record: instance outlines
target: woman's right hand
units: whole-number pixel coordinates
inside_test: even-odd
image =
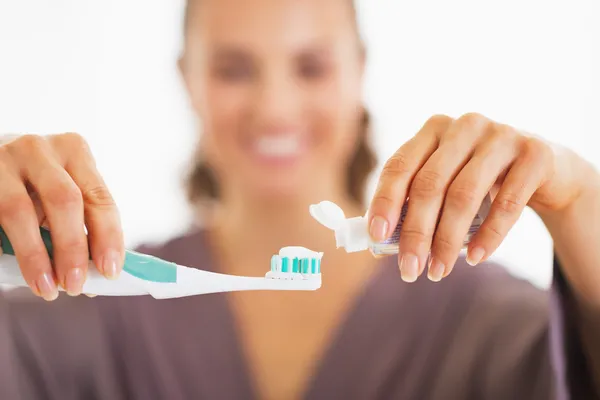
[[[124,245],[119,213],[112,197],[96,167],[94,159],[85,140],[78,134],[69,133],[49,136],[24,135],[0,137],[0,224],[10,239],[24,278],[34,293],[46,300],[55,300],[58,295],[58,285],[62,286],[69,295],[80,295],[87,274],[89,254],[101,273],[108,278],[116,278],[122,268],[124,257]],[[40,225],[47,227],[52,231],[53,261],[50,260],[41,238],[39,230]]]

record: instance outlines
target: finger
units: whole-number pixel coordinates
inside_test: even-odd
[[[428,276],[430,280],[437,282],[450,273],[461,250],[464,246],[466,237],[486,195],[497,180],[515,159],[517,152],[517,146],[514,132],[508,128],[500,128],[478,147],[469,161],[452,182],[447,192],[438,225],[432,243],[432,257],[430,261]]]
[[[52,233],[53,251],[53,261],[58,281],[69,295],[79,295],[86,277],[89,256],[87,240],[84,229],[83,204],[81,192],[68,174],[57,161],[48,142],[44,138],[33,136],[18,138],[19,144],[14,146],[15,159],[19,161],[24,179],[28,181],[39,196]]]
[[[49,228],[47,219],[43,210],[42,204],[38,194],[36,193],[30,185],[26,184],[26,186],[29,195],[33,203],[38,221],[39,226],[43,227],[47,229]]]
[[[548,177],[548,167],[553,156],[551,150],[537,139],[529,138],[524,142],[523,147],[514,164],[510,169],[498,193],[491,206],[489,215],[484,222],[469,244],[467,258],[470,264],[474,265],[488,258],[500,245],[512,227],[516,223],[530,199],[536,191]]]
[[[382,171],[377,188],[369,209],[369,220],[370,234],[373,240],[378,241],[386,240],[395,228],[400,219],[401,211],[407,196],[408,186],[417,172],[437,147],[439,134],[444,131],[451,121],[449,117],[437,116],[430,119],[415,136],[400,148],[387,162]]]
[[[113,279],[117,278],[123,266],[125,252],[123,235],[119,213],[116,204],[101,175],[97,170],[95,161],[87,144],[81,136],[74,134],[54,136],[49,139],[54,143],[54,147],[64,163],[66,169],[80,189],[83,197],[85,222],[88,232],[88,236],[92,258],[99,271],[108,278]]]
[[[485,130],[486,124],[463,117],[453,123],[443,135],[439,146],[415,176],[411,184],[409,192],[408,210],[400,234],[400,246],[399,262],[403,280],[410,282],[415,281],[424,269],[446,192],[449,185],[471,156],[474,148]]]
[[[20,178],[15,171],[8,170],[4,164],[0,164],[0,216],[0,223],[11,242],[24,279],[34,293],[48,301],[52,301],[58,297],[58,290],[49,256],[41,238],[33,204]]]
[[[95,294],[91,294],[85,293],[85,296],[88,296],[86,297],[93,298],[98,296]]]

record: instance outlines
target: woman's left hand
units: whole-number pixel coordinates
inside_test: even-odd
[[[377,241],[387,238],[394,229],[406,198],[410,198],[408,209],[401,232],[399,262],[403,279],[411,283],[422,273],[431,250],[428,277],[437,282],[449,274],[458,257],[469,228],[481,204],[488,192],[492,192],[493,202],[488,216],[468,246],[467,261],[474,265],[488,258],[499,246],[526,206],[530,206],[543,218],[549,218],[570,206],[581,194],[585,185],[585,173],[590,170],[589,164],[569,150],[551,144],[506,125],[497,123],[479,114],[470,113],[456,119],[445,116],[435,116],[429,119],[418,133],[398,150],[387,162],[382,172],[377,190],[369,210],[370,234]]]

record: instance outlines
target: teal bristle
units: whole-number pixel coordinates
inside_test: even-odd
[[[277,255],[274,255],[271,259],[271,271],[276,272],[277,268],[277,262],[279,258]]]
[[[317,258],[297,258],[283,257],[275,254],[271,259],[271,264],[270,268],[273,273],[289,273],[307,275],[313,275],[320,274],[321,270],[321,260]]]
[[[303,274],[308,274],[309,272],[309,259],[307,258],[303,258],[305,259],[300,260],[300,272]]]
[[[281,261],[282,261],[281,270],[281,272],[290,272],[288,271],[289,265],[289,260],[287,257],[283,257]]]

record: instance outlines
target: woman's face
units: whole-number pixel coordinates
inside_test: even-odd
[[[345,185],[346,166],[357,144],[358,126],[362,114],[361,99],[363,60],[350,0],[194,0],[200,2],[191,8],[185,54],[182,60],[182,68],[194,107],[204,125],[201,152],[218,174],[220,184],[225,193],[240,189],[265,197],[306,195],[321,189],[331,190],[331,185]]]

